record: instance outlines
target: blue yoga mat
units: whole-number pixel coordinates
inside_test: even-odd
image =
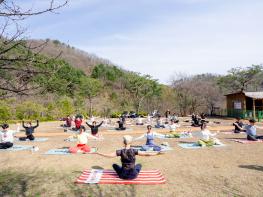
[[[13,147],[6,149],[0,149],[0,151],[19,151],[28,150],[32,149],[32,146],[24,145],[13,145]]]
[[[168,151],[173,150],[173,148],[169,146],[166,146],[160,145],[161,149],[161,151]],[[136,149],[142,151],[142,146],[131,146],[131,148]],[[154,152],[150,150],[149,150],[149,152]]]
[[[28,139],[24,141],[18,140],[20,139],[15,139],[16,141],[23,142],[45,142],[49,139],[47,138],[35,138],[35,139],[31,141],[31,140]]]
[[[196,143],[179,143],[178,146],[179,146],[186,149],[193,149],[208,148],[206,147],[202,147],[200,146]],[[214,145],[211,147],[222,147],[226,146],[223,144],[221,145]]]
[[[52,149],[48,150],[46,153],[43,154],[50,155],[70,155],[70,153],[68,149]]]

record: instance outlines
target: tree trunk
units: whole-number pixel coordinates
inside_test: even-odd
[[[92,99],[91,98],[87,99],[89,100],[89,116],[92,116]]]

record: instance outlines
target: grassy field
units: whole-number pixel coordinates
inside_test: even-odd
[[[261,197],[263,192],[263,159],[262,155],[263,147],[263,143],[251,144],[240,144],[229,140],[229,138],[244,138],[246,134],[219,134],[218,137],[227,146],[220,148],[206,148],[195,150],[182,149],[177,144],[181,141],[195,141],[198,139],[178,139],[156,140],[156,144],[166,141],[175,149],[163,155],[148,157],[137,157],[137,163],[141,163],[144,170],[158,169],[162,172],[167,180],[167,184],[150,186],[138,185],[76,185],[74,182],[84,169],[93,168],[98,168],[111,169],[112,163],[120,163],[119,158],[106,158],[96,155],[44,155],[43,153],[52,148],[58,148],[74,146],[75,142],[65,142],[64,140],[69,134],[63,132],[63,129],[58,128],[60,122],[49,122],[40,124],[36,132],[41,136],[48,136],[49,140],[46,142],[18,142],[18,144],[25,144],[38,146],[41,149],[37,152],[26,151],[10,152],[0,152],[1,155],[0,160],[1,165],[0,176],[0,196],[92,196],[175,196],[220,196],[225,197],[234,196],[239,197],[256,196]],[[110,132],[102,129],[102,133],[105,139],[102,141],[89,141],[89,145],[98,147],[101,152],[109,153],[122,147],[122,137],[124,133]],[[213,124],[210,125],[211,130],[229,130],[232,120],[217,120],[221,121],[221,125]],[[138,136],[145,131],[145,127],[141,127],[131,126],[134,130],[125,132],[134,136]],[[183,130],[189,130],[186,122]],[[145,141],[139,141],[134,144],[143,144]],[[162,130],[162,132],[167,132],[167,130]],[[263,134],[261,130],[258,134]]]

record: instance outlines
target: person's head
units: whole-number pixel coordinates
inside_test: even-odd
[[[147,125],[147,130],[150,132],[152,128],[152,126],[151,125]]]
[[[32,122],[30,121],[29,121],[25,124],[29,127],[31,127],[32,126]]]
[[[256,120],[254,119],[250,119],[249,121],[250,125],[254,125],[256,122]]]
[[[240,117],[236,117],[236,119],[238,122],[242,119]]]
[[[4,131],[6,131],[9,127],[9,125],[8,124],[4,124],[2,125],[1,126]]]
[[[131,145],[132,141],[133,141],[133,137],[129,135],[125,135],[124,137],[123,135],[123,142],[125,146],[130,145]]]
[[[78,117],[75,119],[79,121],[80,119],[80,117]]]
[[[202,130],[203,130],[207,128],[207,124],[204,122],[203,124],[202,122],[201,129]]]
[[[94,127],[96,125],[96,121],[94,121],[92,123]]]
[[[172,124],[175,122],[172,118],[171,123]]]
[[[85,126],[81,125],[79,129],[80,133],[87,131],[86,130]]]

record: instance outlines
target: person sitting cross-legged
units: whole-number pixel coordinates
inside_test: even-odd
[[[142,166],[141,164],[136,164],[136,155],[143,156],[152,156],[160,154],[160,152],[149,152],[151,153],[141,151],[131,148],[131,145],[133,140],[132,136],[126,135],[123,138],[123,140],[124,148],[110,154],[106,154],[98,152],[96,153],[99,155],[106,157],[112,158],[117,157],[121,157],[121,159],[122,167],[117,164],[113,164],[113,168],[121,179],[131,180],[136,178],[141,170]]]

